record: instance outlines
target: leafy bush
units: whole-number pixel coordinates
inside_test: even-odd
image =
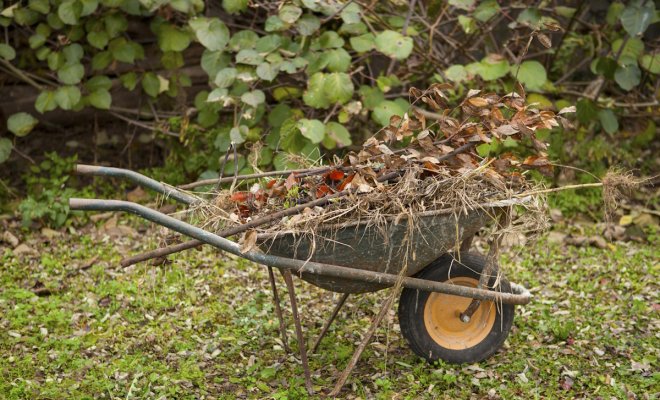
[[[221,5],[199,0],[0,0],[0,23],[8,32],[0,46],[0,65],[14,80],[40,89],[33,111],[10,115],[6,125],[16,138],[29,134],[43,113],[55,110],[104,110],[162,133],[172,149],[171,161],[182,166],[188,176],[214,177],[232,143],[240,148],[236,162],[243,174],[255,168],[291,168],[297,164],[287,153],[313,159],[349,148],[388,124],[391,116],[412,112],[406,90],[439,82],[454,82],[458,99],[469,87],[508,92],[520,81],[537,107],[560,109],[577,101],[577,127],[560,128],[549,133],[551,156],[562,163],[591,162],[596,166],[616,161],[622,148],[626,161],[655,138],[656,125],[651,118],[638,119],[658,104],[654,94],[660,66],[657,43],[650,41],[650,26],[659,20],[653,1],[611,2],[606,10],[585,1],[572,8],[560,2],[527,2],[512,4],[490,0],[459,0],[419,2],[374,2],[319,0],[297,0],[277,2],[249,0],[223,0]],[[127,110],[114,104],[121,90],[144,96],[142,111]],[[0,163],[8,158],[16,139],[0,136]],[[599,142],[611,143],[612,139],[623,142],[622,146],[598,146]],[[202,71],[204,91],[193,88],[200,75]],[[136,121],[151,114],[151,122]]]

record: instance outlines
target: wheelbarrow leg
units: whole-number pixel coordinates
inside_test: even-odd
[[[290,349],[288,345],[288,341],[286,333],[286,327],[283,318],[280,301],[276,285],[274,273],[272,267],[268,267],[268,272],[270,284],[273,294],[273,298],[275,309],[279,324],[279,329],[285,352],[289,353]]]
[[[354,352],[352,357],[348,364],[337,381],[332,391],[328,396],[331,397],[336,397],[339,393],[346,382],[350,374],[356,365],[362,353],[371,340],[378,326],[390,308],[400,288],[396,288],[392,292],[383,303],[379,312],[373,320],[361,343]]]
[[[347,299],[350,293],[344,293],[336,304],[332,313],[329,319],[328,319],[323,327],[321,332],[315,342],[309,353],[315,353],[322,340],[342,307]]]
[[[289,295],[297,338],[300,355],[305,377],[305,385],[308,393],[313,395],[313,388],[312,388],[310,372],[307,357],[306,347],[297,307],[297,302],[295,294],[295,290],[290,270],[286,269],[280,269],[286,283]]]

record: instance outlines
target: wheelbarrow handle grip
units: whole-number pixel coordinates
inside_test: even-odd
[[[126,179],[139,185],[155,191],[165,196],[185,204],[190,205],[196,202],[196,198],[185,193],[173,187],[160,182],[131,170],[119,168],[80,164],[76,164],[75,173],[79,175],[104,176]]]

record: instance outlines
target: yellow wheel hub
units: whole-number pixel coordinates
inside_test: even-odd
[[[471,302],[470,298],[438,293],[431,293],[426,302],[424,312],[424,319],[426,330],[434,341],[441,347],[454,350],[462,350],[475,346],[485,339],[494,325],[497,311],[496,306],[492,301],[482,301],[479,307],[472,316],[469,322],[465,323],[460,320],[460,315],[468,306]],[[445,282],[462,286],[477,287],[478,280],[469,277],[455,277]]]

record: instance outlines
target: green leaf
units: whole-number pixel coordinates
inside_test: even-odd
[[[34,127],[38,124],[38,120],[31,115],[27,113],[23,112],[19,112],[10,116],[7,121],[7,129],[17,136],[21,137],[25,136],[31,132]]]
[[[197,38],[202,45],[208,49],[214,51],[219,51],[224,49],[229,41],[230,37],[229,30],[225,24],[217,18],[197,18],[190,21],[189,24],[195,33]]]
[[[2,43],[0,43],[0,58],[10,61],[14,59],[16,55],[16,53],[13,47],[9,45]]]
[[[30,9],[45,15],[46,13],[47,15],[50,11],[50,5],[48,0],[30,0],[29,3],[29,7]]]
[[[619,127],[618,121],[614,112],[610,109],[603,109],[598,112],[598,117],[604,130],[610,135],[615,133],[618,131]]]
[[[134,90],[137,85],[138,79],[137,74],[132,71],[127,73],[120,76],[120,80],[125,88],[131,91]]]
[[[478,63],[467,64],[466,68],[468,72],[478,74],[486,81],[491,81],[504,77],[509,71],[510,67],[508,61],[497,56],[488,56]]]
[[[356,52],[361,53],[367,52],[373,50],[375,47],[375,35],[372,33],[367,33],[362,35],[353,37],[349,39],[351,46]]]
[[[314,34],[320,27],[321,23],[319,19],[315,16],[310,14],[304,14],[296,23],[296,28],[299,34],[303,36],[310,36]]]
[[[108,90],[104,89],[99,89],[87,95],[87,100],[91,106],[96,108],[105,110],[109,109],[111,105],[112,99],[111,95]]]
[[[237,127],[233,127],[230,131],[230,136],[231,142],[232,142],[236,144],[240,144],[244,142],[249,132],[249,128],[245,125],[241,125]]]
[[[278,73],[278,69],[275,65],[268,63],[262,63],[257,67],[256,72],[257,76],[261,79],[268,81],[272,81],[276,77]]]
[[[73,64],[66,64],[60,68],[57,72],[58,79],[63,83],[69,85],[74,85],[79,83],[84,75],[84,69],[83,65],[79,63]]]
[[[230,50],[236,52],[242,49],[249,49],[254,48],[256,44],[260,37],[253,31],[249,30],[242,30],[234,34],[229,41],[228,45]]]
[[[354,91],[354,86],[352,81],[350,75],[340,72],[326,74],[323,85],[323,90],[327,99],[331,103],[337,103],[344,104],[352,98]]]
[[[12,149],[13,148],[12,141],[6,138],[4,138],[0,137],[0,163],[4,163],[10,157]]]
[[[384,93],[377,87],[362,85],[359,90],[359,94],[362,96],[362,100],[365,108],[369,109],[373,109],[382,102],[385,101]]]
[[[361,22],[361,13],[362,11],[360,5],[354,2],[352,2],[345,6],[339,15],[345,24],[353,24]]]
[[[112,56],[115,60],[131,64],[133,64],[136,58],[135,49],[125,38],[121,37],[119,38],[113,39],[110,43],[108,48]]]
[[[322,56],[327,69],[332,72],[345,72],[349,69],[351,62],[351,56],[347,51],[342,48],[337,48],[339,49],[334,49],[324,52]]]
[[[267,35],[262,37],[258,39],[254,46],[256,51],[263,54],[272,52],[278,48],[282,45],[282,36],[276,34]]]
[[[209,102],[218,102],[222,101],[226,98],[228,94],[228,90],[225,88],[217,88],[215,89],[209,93],[206,101]]]
[[[263,91],[259,90],[255,90],[248,92],[244,93],[241,97],[241,101],[251,106],[256,108],[260,104],[265,103],[265,95]]]
[[[299,19],[303,12],[301,8],[293,5],[288,4],[281,7],[278,13],[279,18],[284,22],[288,24],[293,24]]]
[[[588,99],[579,99],[576,105],[576,116],[578,120],[581,124],[586,125],[597,117],[599,111],[597,107],[594,102]]]
[[[547,79],[546,71],[544,67],[540,62],[532,60],[533,61],[526,61],[521,64],[519,70],[517,66],[512,66],[511,74],[515,77],[517,69],[517,79],[529,90],[540,90]]]
[[[237,63],[252,65],[256,66],[263,62],[263,56],[258,53],[254,50],[250,49],[246,49],[239,51],[235,58]]]
[[[229,13],[233,14],[241,12],[247,9],[250,0],[223,0],[222,3],[223,8]]]
[[[201,60],[201,65],[203,70],[211,77],[215,77],[219,71],[223,69],[228,66],[231,60],[229,55],[222,52],[216,51],[210,51],[205,49],[202,55]]]
[[[94,47],[99,49],[103,49],[108,45],[109,37],[106,31],[93,31],[88,33],[87,37],[87,41]]]
[[[319,72],[312,75],[308,82],[308,86],[303,96],[303,100],[305,104],[311,107],[319,109],[323,109],[329,107],[330,103],[328,99],[325,94],[324,87],[326,76],[324,73]]]
[[[608,24],[612,26],[616,24],[619,20],[620,16],[626,6],[622,3],[617,1],[613,1],[610,5],[607,12],[605,20]]]
[[[293,118],[289,118],[282,123],[280,130],[280,144],[283,149],[291,153],[299,153],[309,142],[300,132],[297,121]],[[275,156],[274,163],[276,163],[278,159],[278,155]]]
[[[64,110],[69,110],[73,109],[75,105],[79,104],[81,97],[81,93],[79,88],[75,86],[62,86],[55,91],[55,101],[60,108]]]
[[[635,1],[626,7],[621,14],[620,19],[623,27],[630,36],[634,37],[644,33],[652,21],[655,13],[655,6],[653,1],[648,1],[644,4],[640,1]]]
[[[614,79],[614,74],[618,66],[617,62],[613,59],[608,57],[600,57],[592,60],[590,67],[592,72],[597,75],[602,75],[608,79]]]
[[[77,25],[83,10],[83,6],[81,2],[77,0],[66,0],[59,5],[57,14],[61,21],[69,25]]]
[[[643,53],[644,49],[644,43],[638,38],[629,38],[625,43],[623,50],[620,50],[624,42],[624,39],[618,39],[612,42],[612,53],[617,54],[621,51],[620,59],[627,58],[636,60]]]
[[[266,32],[273,32],[280,31],[284,30],[288,28],[288,25],[277,16],[273,15],[272,15],[267,18],[267,19],[265,23],[264,28]]]
[[[297,127],[302,135],[310,140],[314,143],[320,143],[323,139],[325,135],[325,127],[323,123],[319,120],[315,119],[311,120],[307,119],[302,119],[297,122]]]
[[[408,111],[404,108],[398,103],[393,101],[383,101],[375,107],[372,113],[372,119],[378,123],[382,126],[386,126],[390,124],[390,119],[393,115],[397,115],[402,116]]]
[[[620,87],[625,90],[628,91],[635,87],[640,83],[641,79],[641,72],[639,68],[635,63],[631,65],[623,66],[619,66],[616,71],[614,76],[615,80]]]
[[[82,9],[81,16],[88,16],[94,13],[98,7],[98,0],[80,0],[82,5]]]
[[[73,64],[79,62],[83,57],[84,51],[81,45],[76,43],[63,47],[62,52],[67,63]]]
[[[123,32],[128,28],[128,22],[124,15],[118,12],[118,13],[107,14],[103,20],[105,26],[105,30],[110,38],[114,38]]]
[[[160,92],[160,81],[158,77],[154,72],[148,72],[143,75],[142,81],[142,87],[147,94],[152,97],[157,97]]]
[[[445,74],[446,78],[453,82],[458,83],[467,80],[468,73],[464,66],[459,64],[457,65],[453,65],[446,69]]]
[[[267,119],[270,126],[276,128],[281,126],[284,121],[292,116],[292,112],[290,107],[284,103],[280,103],[273,107],[268,115]]]
[[[326,136],[332,139],[343,147],[348,146],[352,144],[351,136],[347,129],[342,125],[336,122],[332,121],[327,124],[325,128],[325,132]]]
[[[466,34],[470,34],[475,32],[478,28],[476,21],[472,18],[467,16],[461,15],[458,16],[458,21],[462,29]]]
[[[325,31],[318,39],[318,45],[323,49],[339,48],[344,46],[344,40],[339,36],[337,32],[333,31]]]
[[[158,31],[158,42],[162,51],[173,51],[177,52],[185,50],[190,45],[190,37],[187,32],[173,25],[167,24],[163,24]],[[227,40],[228,38],[228,32],[227,34]]]
[[[55,99],[55,95],[53,91],[47,90],[41,92],[37,98],[35,102],[35,108],[38,112],[42,113],[54,110],[57,106]]]
[[[647,54],[641,57],[640,62],[640,66],[646,70],[654,74],[660,74],[660,53],[655,53],[653,54]]]
[[[468,11],[472,9],[476,0],[449,0],[448,3],[453,6],[460,9]]]
[[[480,3],[478,7],[475,10],[472,15],[478,20],[482,22],[486,22],[494,16],[499,13],[501,9],[496,0],[487,0]]]
[[[232,85],[236,78],[237,72],[236,68],[224,68],[218,72],[213,82],[220,88],[226,88]]]
[[[413,42],[412,38],[404,36],[398,32],[386,30],[377,35],[375,39],[375,43],[377,50],[388,56],[401,60],[407,58],[413,50]]]
[[[178,52],[168,51],[163,53],[161,57],[161,63],[165,69],[173,70],[182,67],[185,63],[183,57],[183,52]]]
[[[103,51],[98,53],[92,58],[92,62],[91,64],[92,70],[99,71],[97,70],[102,70],[109,66],[113,59],[113,57],[110,51]]]

